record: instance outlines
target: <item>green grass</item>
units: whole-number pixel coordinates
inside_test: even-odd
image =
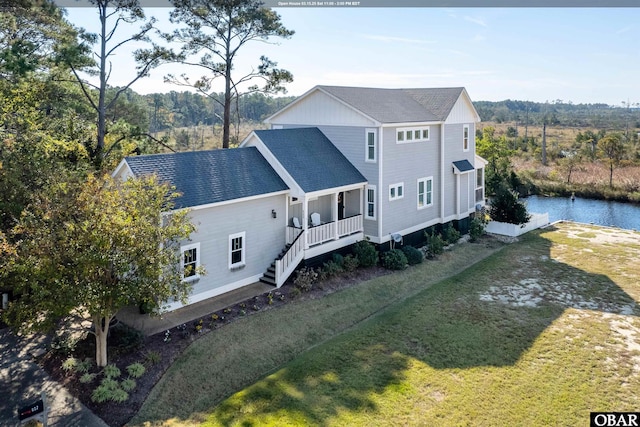
[[[439,261],[422,264],[401,273],[380,278],[322,299],[295,304],[231,325],[230,330],[196,342],[168,372],[131,425],[147,423],[170,425],[521,425],[586,425],[591,410],[633,411],[640,407],[640,337],[638,273],[634,267],[640,254],[637,232],[612,245],[606,230],[563,223],[559,228],[529,234],[521,242],[511,245],[466,269],[460,267],[460,260],[482,259],[491,250],[477,245],[463,245]],[[266,374],[256,382],[256,362]]]

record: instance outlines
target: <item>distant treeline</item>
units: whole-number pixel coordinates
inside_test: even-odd
[[[215,99],[186,91],[182,92],[172,91],[164,94],[158,93],[154,94],[142,95],[141,99],[146,106],[148,118],[149,131],[156,132],[176,128],[222,123],[223,110],[222,106],[218,101],[222,101],[223,93],[217,94]],[[239,114],[242,121],[261,121],[291,102],[296,97],[271,97],[258,93],[242,96],[237,105],[232,105],[232,122],[236,122]]]
[[[590,127],[600,129],[614,129],[618,130],[640,128],[640,110],[637,105],[628,106],[624,105],[619,107],[600,103],[590,104],[575,104],[559,100],[543,103],[527,101],[506,100],[497,102],[485,101],[475,101],[474,104],[482,120],[500,123],[510,123],[540,125],[544,124],[556,126],[581,127]]]
[[[589,104],[576,104],[559,101],[543,103],[527,101],[507,100],[498,102],[486,101],[473,101],[475,106],[483,122],[512,123],[519,125],[542,125],[576,127],[623,131],[640,128],[640,111],[639,107],[611,106],[603,103]],[[140,95],[129,89],[111,112],[113,118],[126,117],[127,121],[152,132],[202,125],[213,125],[222,122],[223,111],[221,104],[216,101],[222,101],[223,93],[216,94],[215,99],[187,91]],[[294,100],[293,96],[273,97],[257,93],[241,97],[237,106],[233,106],[233,123],[239,115],[242,121],[260,122]]]

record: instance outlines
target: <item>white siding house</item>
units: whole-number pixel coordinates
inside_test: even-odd
[[[366,178],[368,183],[365,201],[364,234],[375,243],[387,243],[393,234],[409,235],[434,225],[467,220],[479,204],[484,205],[484,167],[486,162],[475,154],[475,128],[480,119],[465,89],[460,88],[410,89],[386,89],[327,86],[317,86],[266,120],[272,127],[282,129],[317,126]],[[461,169],[454,166],[455,162],[466,162]]]
[[[317,86],[266,120],[273,130],[254,131],[235,149],[126,157],[112,175],[121,179],[150,174],[172,184],[182,195],[176,202],[176,209],[188,209],[197,230],[181,247],[185,279],[194,283],[190,303],[201,301],[261,280],[279,288],[302,261],[333,252],[365,238],[379,244],[389,242],[392,234],[406,236],[432,226],[452,222],[464,223],[484,200],[484,160],[475,154],[475,130],[479,117],[464,88],[425,89],[387,89]],[[190,267],[201,266],[208,272],[200,278]],[[169,309],[179,308],[180,303],[169,302]]]

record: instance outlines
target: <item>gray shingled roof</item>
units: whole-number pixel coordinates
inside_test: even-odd
[[[474,167],[468,160],[464,159],[465,160],[455,161],[454,160],[453,165],[459,173],[462,173],[474,170]]]
[[[366,182],[366,179],[330,141],[318,128],[304,128],[254,131],[254,132],[305,192],[310,192]]]
[[[321,89],[341,100],[374,119],[382,123],[420,122],[429,121],[444,121],[448,115],[464,89],[463,87],[449,88],[387,89],[331,86],[317,86]]]
[[[207,151],[200,151],[127,157],[126,162],[136,176],[156,174],[161,182],[169,182],[183,195],[175,200],[175,208],[185,208],[287,190],[287,186],[266,160],[255,147]]]

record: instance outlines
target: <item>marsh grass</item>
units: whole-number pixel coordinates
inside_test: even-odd
[[[558,227],[532,233],[479,262],[491,250],[468,244],[440,258],[323,298],[254,316],[223,335],[197,341],[163,379],[131,426],[146,422],[169,425],[461,425],[586,425],[590,411],[635,411],[640,405],[640,309],[636,302],[640,297],[637,267],[640,233],[561,223]],[[457,256],[469,257],[469,269],[456,264]],[[237,385],[252,383],[262,368],[265,377],[245,388]]]

